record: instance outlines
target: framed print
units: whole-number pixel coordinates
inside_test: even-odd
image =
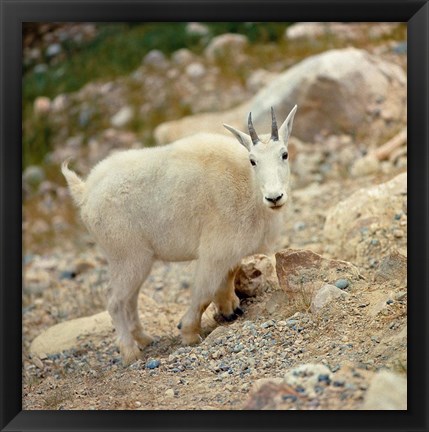
[[[1,430],[334,430],[427,430],[427,327],[428,5],[425,1],[331,2],[176,1],[74,2],[2,0],[1,111]]]

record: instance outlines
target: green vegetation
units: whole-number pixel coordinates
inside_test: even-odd
[[[98,25],[96,37],[88,42],[79,44],[69,41],[62,42],[62,55],[49,62],[46,58],[47,68],[41,71],[34,68],[34,64],[24,65],[23,76],[23,167],[40,163],[51,147],[53,136],[53,126],[48,118],[35,118],[33,111],[33,102],[37,96],[46,96],[52,99],[59,94],[75,92],[91,81],[98,80],[111,80],[117,77],[129,74],[139,66],[144,56],[153,49],[157,49],[168,55],[181,48],[185,47],[197,53],[201,52],[212,37],[228,32],[245,34],[251,43],[279,41],[283,34],[287,23],[203,23],[210,29],[207,37],[186,32],[186,23],[106,23]],[[80,122],[71,111],[67,126],[70,131]],[[92,114],[89,129],[99,128],[99,121]],[[143,128],[139,119],[132,123],[132,129],[138,131]],[[90,130],[84,130],[85,134],[89,134]]]
[[[112,24],[100,24],[97,36],[91,41],[85,44],[78,45],[70,42],[63,44],[65,59],[59,63],[50,65],[46,71],[38,73],[31,69],[24,70],[23,89],[23,96],[24,104],[34,100],[36,96],[43,95],[51,98],[61,93],[66,93],[76,91],[90,81],[98,79],[110,79],[129,73],[137,68],[145,54],[153,49],[157,49],[168,55],[180,48],[186,47],[199,53],[202,49],[204,42],[200,37],[187,33],[185,23],[153,23],[147,24],[116,23]],[[261,42],[276,41],[282,36],[285,29],[285,23],[207,23],[211,37],[227,32],[245,34],[251,42]]]

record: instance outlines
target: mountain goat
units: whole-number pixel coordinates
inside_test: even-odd
[[[201,319],[203,313],[212,301],[218,310],[228,321],[242,314],[234,288],[234,277],[241,258],[252,254],[267,252],[281,229],[282,213],[288,198],[289,173],[288,142],[296,109],[296,105],[278,130],[273,109],[271,135],[258,136],[253,126],[250,113],[248,123],[249,135],[225,124],[241,145],[231,137],[200,133],[161,147],[122,151],[109,156],[94,167],[85,182],[63,162],[62,169],[73,199],[80,209],[83,221],[107,256],[110,273],[107,307],[117,332],[118,344],[124,363],[129,364],[140,357],[140,349],[152,342],[152,338],[143,331],[137,312],[137,299],[139,290],[149,273],[154,260],[173,261],[197,260],[191,303],[179,326],[184,344],[192,344],[200,341]]]

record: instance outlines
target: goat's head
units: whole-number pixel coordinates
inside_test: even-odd
[[[265,136],[259,138],[253,126],[251,113],[249,113],[248,123],[249,135],[225,124],[224,127],[231,131],[238,140],[249,152],[249,164],[251,164],[261,191],[263,203],[268,207],[275,210],[281,208],[286,202],[288,197],[287,194],[289,179],[288,140],[291,132],[293,121],[297,106],[295,105],[280,128],[278,128],[273,108],[271,108],[272,120],[271,136]]]

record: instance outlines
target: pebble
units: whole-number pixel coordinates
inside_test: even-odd
[[[76,277],[76,273],[73,271],[65,270],[67,271],[62,271],[59,278],[61,279],[59,280],[65,279],[69,279],[67,280],[74,279]]]
[[[407,296],[407,292],[405,291],[401,291],[397,292],[394,296],[394,298],[396,301],[400,301],[402,300]]]
[[[186,32],[191,35],[200,36],[205,36],[209,34],[210,32],[209,28],[204,24],[197,22],[189,22],[186,27]]]
[[[283,401],[288,402],[295,402],[297,400],[297,396],[293,395],[283,395],[282,397]]]
[[[59,44],[51,44],[53,45],[49,45],[46,51],[46,55],[49,57],[53,57],[59,54],[62,50],[61,45]]]
[[[40,369],[43,369],[44,367],[43,363],[40,359],[40,358],[36,356],[35,355],[32,359],[33,364]]]
[[[397,43],[393,48],[393,50],[396,54],[403,55],[407,54],[407,42],[405,41],[403,42]]]
[[[166,67],[168,63],[166,58],[164,54],[160,51],[158,50],[152,50],[144,57],[143,61],[144,65],[158,68],[162,68]]]
[[[92,110],[88,108],[84,107],[83,107],[81,111],[79,113],[79,126],[83,128],[85,128],[89,125],[91,118],[92,114]]]
[[[33,107],[35,115],[46,115],[51,109],[51,101],[48,97],[42,96],[40,96],[35,99]]]
[[[174,397],[175,393],[173,389],[171,388],[169,389],[167,389],[165,393],[166,396],[169,397]]]
[[[122,127],[124,126],[131,121],[132,118],[134,113],[132,108],[128,106],[124,106],[112,117],[110,121],[112,126],[115,127]]]
[[[134,405],[138,408],[142,406],[142,403],[139,401],[135,401]]]
[[[154,359],[150,359],[146,364],[146,368],[149,369],[154,369],[160,366],[160,360]]]
[[[297,231],[301,231],[305,229],[306,227],[306,223],[302,221],[299,221],[294,224],[294,230]]]
[[[200,78],[206,73],[206,69],[205,68],[201,63],[193,62],[186,67],[186,74],[192,79],[196,79]]]
[[[266,328],[274,326],[275,324],[274,320],[271,320],[267,321],[261,324],[261,328]]]
[[[29,166],[25,169],[22,177],[24,182],[25,183],[34,188],[40,185],[45,178],[45,172],[40,166],[32,165],[30,166]]]
[[[331,380],[328,374],[320,374],[318,377],[318,382],[323,382],[329,385],[331,382]]]
[[[189,50],[185,48],[183,48],[178,50],[173,53],[171,58],[174,64],[181,65],[185,65],[191,63],[194,57],[193,53]]]
[[[401,229],[395,229],[393,232],[394,237],[396,238],[400,238],[404,237],[404,231]]]
[[[35,74],[39,74],[46,73],[48,69],[48,66],[46,64],[42,63],[36,65],[33,70]]]
[[[349,281],[346,279],[339,279],[335,282],[335,286],[340,289],[344,289],[348,287],[349,285]]]

